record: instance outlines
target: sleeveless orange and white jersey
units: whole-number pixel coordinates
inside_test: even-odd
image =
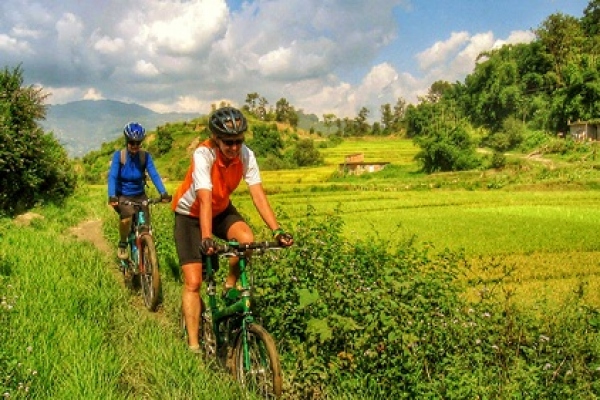
[[[212,190],[212,213],[214,217],[222,212],[229,205],[231,193],[236,189],[242,178],[250,186],[261,183],[261,179],[257,162],[253,151],[243,144],[238,157],[226,165],[220,152],[210,139],[201,143],[193,153],[191,164],[182,183],[174,194],[172,208],[177,213],[190,216],[199,217],[199,199],[196,194],[199,189]]]

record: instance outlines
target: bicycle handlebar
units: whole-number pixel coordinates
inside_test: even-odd
[[[255,250],[261,252],[265,251],[270,250],[282,249],[284,246],[277,242],[267,242],[269,241],[260,242],[240,243],[231,241],[221,245],[217,246],[216,254],[219,255],[232,254],[236,254],[243,253],[249,250]]]
[[[150,198],[148,199],[140,202],[128,200],[124,200],[119,202],[120,205],[144,206],[146,206],[152,204],[157,204],[162,202],[162,198]]]

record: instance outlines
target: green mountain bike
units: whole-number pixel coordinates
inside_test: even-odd
[[[255,242],[242,244],[235,241],[230,241],[218,247],[216,255],[204,257],[203,266],[206,275],[208,302],[208,307],[202,306],[202,311],[199,336],[202,344],[205,357],[209,359],[215,359],[219,364],[228,368],[239,383],[247,389],[256,393],[265,399],[278,398],[282,392],[282,373],[279,355],[273,338],[256,320],[252,312],[252,277],[249,270],[248,253],[261,254],[268,250],[283,248],[278,242]],[[222,300],[218,299],[215,278],[219,257],[239,257],[240,276],[238,288],[230,289]],[[185,322],[183,326],[185,333]]]
[[[141,288],[142,295],[146,308],[153,312],[157,310],[161,300],[161,295],[162,289],[159,268],[158,259],[152,233],[152,226],[148,223],[148,219],[144,210],[145,206],[160,203],[162,199],[158,198],[140,202],[132,201],[120,201],[124,205],[133,205],[135,212],[132,220],[131,229],[128,238],[129,251],[130,257],[126,260],[120,260],[120,268],[123,273],[126,284],[131,288]]]

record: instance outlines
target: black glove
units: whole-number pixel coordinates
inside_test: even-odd
[[[211,249],[215,250],[217,246],[216,245],[215,241],[211,238],[204,238],[203,240],[202,238],[200,249],[203,254],[208,255],[208,253]]]
[[[281,228],[280,228],[273,230],[273,236],[274,238],[280,245],[285,246],[290,246],[293,242],[293,237],[290,233],[286,232]]]
[[[161,196],[161,201],[164,202],[168,202],[172,201],[172,196],[167,193],[162,193]]]

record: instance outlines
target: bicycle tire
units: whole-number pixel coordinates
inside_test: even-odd
[[[143,235],[141,238],[141,243],[140,256],[142,257],[143,271],[140,271],[139,278],[143,297],[146,308],[154,313],[160,304],[161,300],[161,293],[162,289],[157,255],[153,239],[150,235]]]
[[[201,313],[200,324],[200,329],[199,336],[203,350],[204,357],[208,361],[213,360],[218,362],[219,361],[216,337],[214,333],[213,328],[212,317],[209,310],[203,309],[205,310]]]
[[[282,374],[280,360],[274,340],[268,332],[261,326],[255,323],[247,324],[247,329],[245,333],[242,331],[237,339],[233,355],[234,359],[232,363],[233,375],[240,384],[247,389],[254,392],[263,398],[268,399],[279,398],[282,393]],[[244,367],[243,334],[247,335],[247,339],[250,362],[250,368],[247,372]]]

